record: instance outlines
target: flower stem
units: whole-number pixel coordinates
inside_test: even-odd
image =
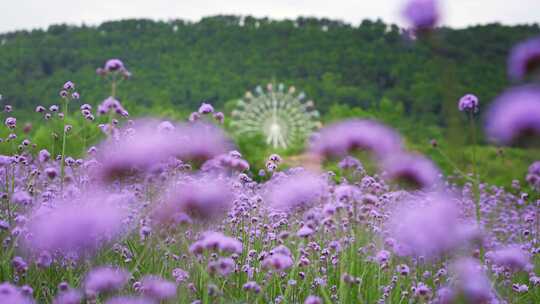
[[[66,128],[66,121],[68,117],[68,110],[69,100],[66,98],[64,101],[64,107],[63,114],[64,112],[63,123],[63,128],[62,133],[63,131],[62,148],[61,157],[60,161],[61,161],[60,167],[61,165],[61,170],[60,174],[61,178],[61,185],[60,183],[61,188],[61,192],[63,192],[64,181],[65,171],[65,157],[66,139],[67,135]]]
[[[479,181],[477,163],[476,147],[477,145],[476,128],[473,111],[470,111],[469,114],[470,127],[472,142],[472,172],[473,176],[472,180],[473,184],[472,190],[473,194],[473,198],[475,205],[475,212],[477,225],[480,230],[481,226],[481,212],[479,186]],[[483,262],[484,255],[484,251],[483,246],[480,246],[480,258]]]

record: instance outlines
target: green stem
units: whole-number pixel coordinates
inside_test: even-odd
[[[111,84],[111,97],[115,98],[116,94],[117,84],[116,79],[116,75],[113,75],[113,76]]]
[[[66,128],[66,121],[68,117],[68,110],[69,100],[66,98],[64,101],[64,107],[63,114],[64,112],[63,123],[63,128],[62,132],[63,132],[62,146],[61,159],[60,158],[61,164],[61,170],[60,174],[61,178],[61,185],[60,183],[61,188],[61,192],[63,192],[64,181],[65,171],[65,157],[66,139],[67,135]]]
[[[477,170],[477,161],[476,148],[477,144],[476,129],[473,110],[469,112],[470,129],[472,141],[472,163],[473,185],[472,189],[473,193],[473,197],[475,205],[475,209],[476,221],[479,229],[481,227],[481,208],[480,203],[479,182],[479,178]],[[484,252],[483,246],[480,246],[480,258],[483,262],[484,256]]]
[[[7,212],[8,222],[11,226],[11,211],[10,204],[10,200],[9,196],[6,200]],[[8,167],[5,167],[5,180],[6,194],[9,193],[9,178],[8,171],[9,173]]]

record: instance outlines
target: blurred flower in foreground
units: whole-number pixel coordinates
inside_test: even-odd
[[[512,271],[526,270],[530,266],[529,258],[524,251],[517,246],[511,246],[502,248],[492,252],[489,252],[485,255],[497,265],[504,267]]]
[[[293,266],[294,262],[290,255],[287,255],[283,253],[275,253],[273,254],[268,256],[264,259],[262,264],[263,268],[269,268],[273,269],[277,271],[283,271]]]
[[[492,303],[491,301],[494,296],[490,281],[483,271],[483,266],[475,260],[470,258],[462,258],[453,265],[453,271],[456,277],[456,289],[462,296],[465,303]]]
[[[523,141],[531,137],[540,135],[540,86],[523,86],[507,90],[494,101],[487,114],[486,131],[488,138],[502,144],[522,144]]]
[[[152,215],[161,223],[168,223],[173,222],[181,216],[187,214],[190,218],[202,220],[211,220],[225,215],[231,204],[232,200],[232,193],[226,182],[212,176],[207,178],[193,178],[192,180],[184,181],[172,186],[171,192],[165,196],[163,204],[157,205]]]
[[[133,127],[122,130],[122,136],[119,140],[111,139],[105,142],[99,150],[97,157],[100,165],[95,175],[102,181],[108,181],[146,171],[155,165],[171,156],[175,153],[174,139],[174,133],[158,132],[158,127],[155,123],[139,122]]]
[[[15,286],[8,283],[0,283],[0,303],[13,304],[32,304],[35,302],[26,296]]]
[[[157,276],[150,276],[143,277],[141,284],[141,291],[143,295],[158,301],[165,301],[176,297],[176,286],[173,282],[167,281]]]
[[[29,236],[24,245],[35,257],[45,251],[51,253],[59,253],[63,255],[69,255],[74,254],[79,257],[92,253],[103,245],[119,237],[125,227],[124,219],[125,213],[120,207],[121,201],[114,201],[121,198],[116,196],[103,197],[92,192],[91,198],[81,202],[60,203],[57,207],[49,210],[45,207],[40,208],[28,221]]]
[[[80,304],[83,298],[82,294],[78,291],[74,289],[68,289],[66,290],[61,290],[59,294],[56,297],[53,302],[53,304]]]
[[[409,186],[415,189],[425,189],[433,187],[439,180],[440,171],[432,161],[423,156],[419,155],[401,153],[387,158],[383,162],[383,167],[388,178]]]
[[[177,157],[184,161],[192,160],[203,161],[223,153],[230,148],[230,144],[223,131],[211,125],[200,123],[174,126],[170,122],[166,124],[153,122],[140,121],[121,131],[121,137],[117,139],[113,138],[108,140],[99,151],[98,158],[100,165],[95,175],[102,181],[108,181],[123,177],[145,172],[171,157]]]
[[[392,129],[376,121],[368,120],[351,119],[343,122],[338,122],[323,128],[311,144],[311,152],[327,157],[332,156],[344,156],[350,152],[357,150],[366,150],[372,152],[377,156],[381,158],[392,153],[401,151],[402,147],[402,142],[400,136]]]
[[[265,186],[266,188],[266,199],[269,207],[275,209],[284,211],[293,209],[310,207],[319,202],[321,202],[327,190],[327,186],[324,180],[320,177],[307,172],[300,172],[287,175],[274,176]]]
[[[120,296],[122,297],[115,297],[110,299],[105,302],[105,304],[155,304],[155,301],[146,298],[126,297]]]
[[[304,304],[320,304],[324,303],[322,299],[316,296],[310,295],[305,299]]]
[[[190,246],[190,252],[197,254],[202,254],[205,250],[210,251],[218,251],[226,253],[232,253],[241,254],[243,246],[241,242],[235,238],[229,237],[219,232],[210,231],[203,233],[202,238],[197,241]]]
[[[114,291],[122,288],[127,282],[129,278],[129,273],[126,271],[118,268],[112,267],[100,267],[95,269],[94,269],[87,274],[84,284],[84,287],[87,294],[91,294],[96,295],[100,293]]]
[[[518,43],[512,50],[508,60],[508,75],[514,80],[522,80],[529,75],[540,72],[540,36]]]
[[[416,31],[426,31],[431,29],[436,26],[440,18],[440,14],[437,0],[409,0],[405,6],[402,12],[403,16]]]
[[[459,212],[456,202],[452,200],[450,194],[431,193],[424,196],[416,196],[402,202],[398,208],[394,210],[390,220],[390,233],[397,242],[396,252],[401,255],[423,256],[427,258],[435,258],[441,255],[455,250],[464,246],[469,242],[478,238],[478,233],[472,226],[461,223],[459,217]]]
[[[226,135],[223,130],[211,124],[199,122],[180,126],[179,129],[180,138],[178,143],[179,147],[177,151],[176,156],[185,161],[204,161],[226,152],[232,150],[232,144]]]

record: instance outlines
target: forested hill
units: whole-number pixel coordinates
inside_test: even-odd
[[[214,16],[192,23],[179,20],[166,22],[143,20],[129,20],[104,23],[96,27],[59,25],[51,26],[47,30],[19,31],[0,35],[0,92],[8,102],[18,107],[34,108],[38,103],[46,105],[58,102],[58,89],[67,79],[77,83],[84,102],[95,103],[105,98],[108,93],[107,84],[94,73],[108,58],[121,58],[133,75],[133,79],[121,84],[119,96],[128,105],[174,107],[180,109],[194,108],[202,100],[208,100],[219,106],[229,100],[237,98],[258,84],[276,80],[302,89],[312,98],[323,112],[338,103],[362,108],[376,106],[383,98],[404,105],[406,111],[418,117],[435,119],[441,115],[441,101],[444,94],[457,98],[468,91],[479,95],[483,103],[487,102],[508,84],[506,78],[506,57],[512,45],[521,40],[540,33],[539,25],[509,27],[496,24],[472,27],[460,30],[439,29],[437,37],[428,43],[406,39],[402,30],[396,26],[367,20],[356,26],[333,20],[305,18],[282,21],[231,16]],[[448,79],[456,82],[448,93]]]

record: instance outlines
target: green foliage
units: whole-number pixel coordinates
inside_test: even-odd
[[[540,33],[538,25],[516,26],[512,27],[495,24],[456,30],[444,28],[438,31],[437,44],[408,40],[398,26],[366,20],[357,26],[325,19],[303,18],[281,21],[232,16],[215,16],[193,23],[177,20],[165,22],[140,19],[104,23],[96,27],[59,25],[52,26],[47,30],[19,31],[0,35],[0,91],[8,102],[19,108],[33,109],[38,103],[48,105],[58,100],[58,89],[67,79],[77,83],[83,101],[94,104],[108,96],[108,84],[93,72],[109,58],[121,58],[133,74],[131,81],[122,83],[118,97],[131,113],[135,108],[150,109],[157,107],[188,111],[195,108],[204,99],[220,108],[227,101],[241,97],[246,90],[274,79],[300,88],[316,101],[318,109],[325,114],[336,104],[365,109],[378,107],[382,101],[391,100],[394,107],[400,102],[403,112],[414,118],[442,122],[444,114],[441,102],[445,96],[456,100],[465,93],[475,92],[480,98],[484,106],[507,85],[505,69],[508,51],[515,42]],[[449,66],[453,69],[454,91],[445,93],[448,83],[440,79],[449,72]]]

